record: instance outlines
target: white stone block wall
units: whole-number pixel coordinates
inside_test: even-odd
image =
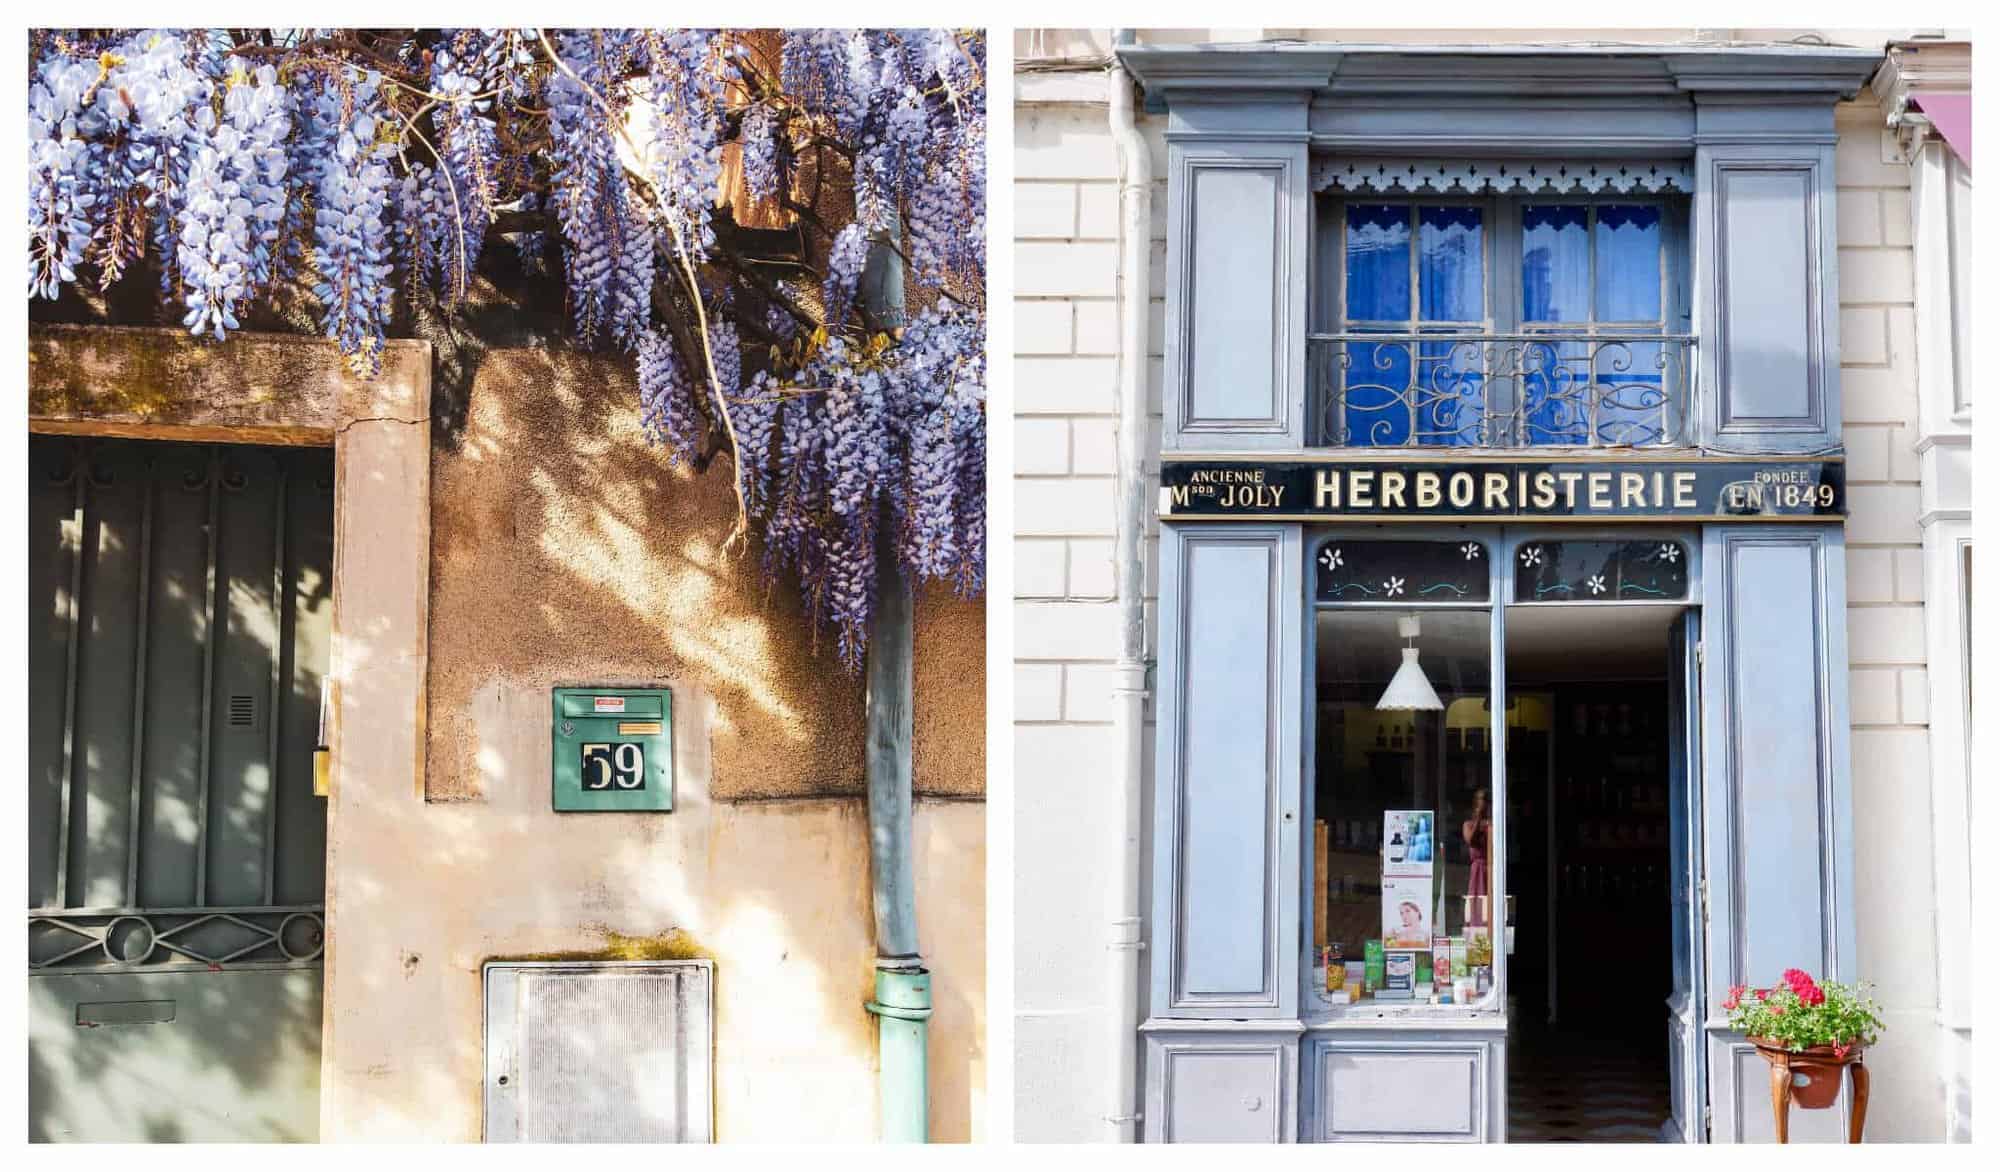
[[[1100,73],[1017,78],[1015,207],[1016,647],[1015,1134],[1023,1142],[1101,1137],[1111,1059],[1103,1018],[1112,877],[1107,866],[1116,825],[1108,671],[1118,648],[1112,563],[1116,434],[1117,156],[1108,131]],[[1907,167],[1897,160],[1875,103],[1865,100],[1840,107],[1836,148],[1843,392],[1851,513],[1847,528],[1858,977],[1874,983],[1889,1029],[1869,1061],[1874,1075],[1868,1135],[1873,1140],[1940,1138],[1943,1126],[1931,881],[1926,676],[1916,423],[1917,400]],[[1146,438],[1149,471],[1158,471],[1165,180],[1154,199],[1152,328],[1146,360],[1153,421]],[[1150,642],[1157,573],[1157,540],[1149,536],[1146,596]],[[1141,118],[1160,177],[1165,175],[1161,120]]]
[[[1865,98],[1838,107],[1836,158],[1842,391],[1851,514],[1847,525],[1852,778],[1858,978],[1873,983],[1888,1030],[1867,1061],[1873,1075],[1867,1135],[1870,1140],[1938,1140],[1944,1132],[1933,884],[1922,535],[1919,526],[1918,393],[1908,174],[1877,103]]]
[[[1117,883],[1109,865],[1118,822],[1110,684],[1119,641],[1113,555],[1117,453],[1118,301],[1118,158],[1109,132],[1103,72],[1020,79],[1016,115],[1015,386],[1016,619],[1015,1136],[1024,1142],[1102,1139],[1112,1106],[1105,998],[1112,954],[1106,948]],[[1154,194],[1152,335],[1146,356],[1152,414],[1146,444],[1149,471],[1157,472],[1162,335],[1165,178]],[[1141,118],[1159,177],[1166,175],[1161,120]],[[1149,612],[1155,595],[1157,537],[1148,534],[1146,595]]]

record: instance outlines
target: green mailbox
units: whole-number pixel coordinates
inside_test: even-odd
[[[559,812],[670,811],[672,807],[673,769],[671,692],[665,689],[562,687],[553,689],[552,807]]]

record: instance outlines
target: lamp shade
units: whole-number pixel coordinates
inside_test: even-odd
[[[1404,647],[1402,651],[1403,661],[1376,706],[1377,710],[1441,710],[1443,706],[1439,697],[1418,664],[1418,650],[1413,647]]]

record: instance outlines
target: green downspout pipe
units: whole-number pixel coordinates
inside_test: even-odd
[[[912,600],[886,532],[878,544],[878,596],[867,649],[866,748],[871,883],[877,957],[874,998],[865,1005],[878,1021],[881,1137],[882,1142],[927,1142],[927,1024],[932,1012],[930,978],[919,949],[914,901],[911,764],[912,710]]]
[[[880,1139],[884,1142],[927,1143],[928,1101],[927,1037],[932,1008],[930,977],[920,952],[915,911],[912,815],[912,694],[913,598],[901,572],[886,510],[877,523],[878,590],[866,655],[866,751],[871,891],[877,957],[874,997],[864,1004],[878,1025]],[[863,306],[879,326],[900,330],[905,318],[901,257],[878,239],[863,274]]]

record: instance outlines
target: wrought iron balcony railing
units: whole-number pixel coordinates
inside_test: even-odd
[[[1689,442],[1690,391],[1694,338],[1690,335],[1622,333],[1404,333],[1355,332],[1309,335],[1313,382],[1318,398],[1319,444],[1348,447],[1678,446]]]

